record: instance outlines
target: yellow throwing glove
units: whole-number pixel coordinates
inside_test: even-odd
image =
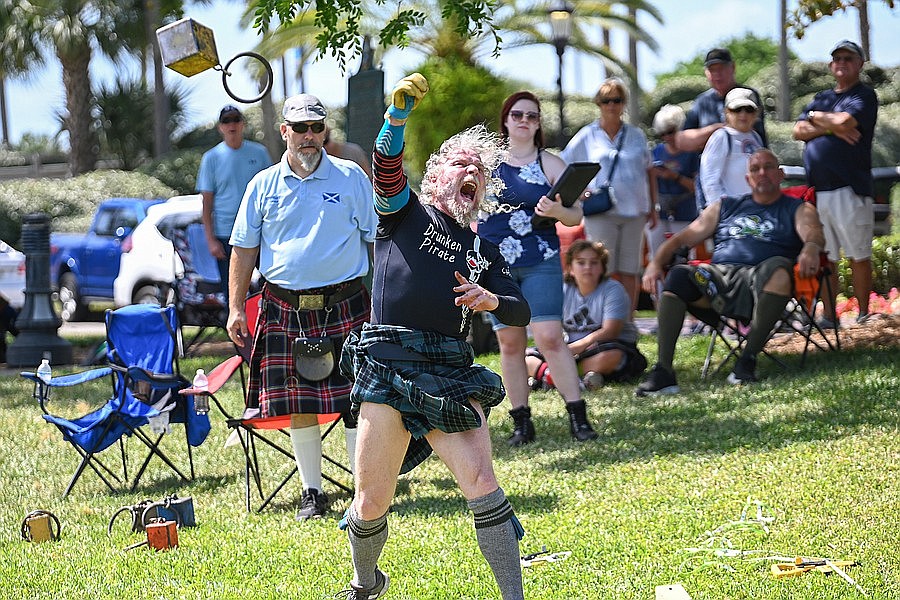
[[[388,108],[385,114],[385,118],[391,117],[397,120],[406,120],[413,109],[417,107],[422,99],[429,90],[428,83],[424,76],[419,73],[414,73],[401,79],[394,87],[391,96],[391,104]]]

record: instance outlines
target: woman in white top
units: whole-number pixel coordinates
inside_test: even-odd
[[[657,181],[652,166],[646,136],[639,128],[626,124],[622,119],[627,101],[627,90],[623,81],[613,77],[602,83],[594,99],[600,110],[600,118],[579,130],[560,155],[568,163],[579,161],[600,162],[601,170],[588,188],[593,191],[609,182],[616,204],[609,212],[584,217],[585,232],[588,239],[601,242],[611,251],[609,273],[625,287],[634,308],[640,291],[640,274],[642,267],[642,243],[644,226],[656,227],[658,219],[657,213],[654,209],[657,201]]]
[[[745,178],[748,160],[751,154],[765,145],[753,127],[759,115],[759,110],[752,90],[738,87],[727,93],[725,100],[725,127],[719,129],[712,134],[703,150],[700,163],[699,178],[707,204],[718,200],[724,196],[739,197],[752,192]],[[705,206],[698,206],[699,211],[703,209]]]

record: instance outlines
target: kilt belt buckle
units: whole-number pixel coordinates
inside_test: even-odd
[[[314,294],[312,295],[298,295],[297,298],[298,309],[303,310],[323,310],[325,307],[325,294]]]

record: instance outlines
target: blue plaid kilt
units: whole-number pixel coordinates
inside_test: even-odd
[[[424,437],[431,430],[438,429],[450,434],[481,427],[481,419],[469,401],[478,401],[486,414],[503,400],[505,393],[500,376],[481,364],[473,364],[474,353],[470,345],[464,341],[433,332],[419,331],[397,326],[365,324],[361,333],[352,332],[344,343],[341,359],[341,372],[354,382],[351,398],[351,413],[355,419],[363,402],[387,404],[400,412],[405,426],[412,436],[400,473],[407,473],[431,454],[432,449]],[[379,358],[372,345],[381,342],[394,345],[421,355],[422,360],[402,360]]]
[[[292,343],[298,337],[322,337],[331,336],[346,337],[352,329],[361,327],[370,315],[370,298],[368,292],[364,287],[360,292],[326,310],[297,310],[264,289],[262,304],[257,322],[250,362],[247,403],[248,408],[259,408],[262,417],[279,416],[290,414],[315,414],[346,413],[350,406],[350,393],[352,385],[337,369],[326,379],[316,382],[307,381],[297,376],[292,355]]]

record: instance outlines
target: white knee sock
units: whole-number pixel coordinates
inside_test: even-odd
[[[320,431],[318,425],[295,429],[290,429],[290,436],[298,469],[304,490],[314,488],[320,492],[322,491],[322,477],[321,466],[322,444]]]
[[[351,472],[355,475],[356,470],[355,465],[355,452],[357,437],[357,428],[351,428],[345,427],[344,430],[345,434],[346,446]]]

